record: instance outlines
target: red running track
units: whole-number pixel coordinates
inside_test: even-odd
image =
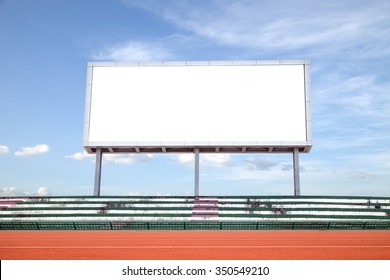
[[[4,231],[0,232],[0,260],[7,260],[53,260],[166,260],[295,260],[390,260],[390,231],[314,231],[309,231]]]

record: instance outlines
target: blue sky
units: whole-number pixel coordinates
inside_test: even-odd
[[[93,194],[94,158],[83,153],[82,144],[87,61],[237,60],[274,60],[307,59],[311,62],[311,87],[313,127],[313,147],[311,153],[300,155],[301,173],[301,194],[306,195],[359,195],[390,196],[390,14],[390,0],[363,1],[347,1],[215,0],[182,1],[134,0],[0,0],[0,196],[13,195],[89,195]],[[205,195],[293,195],[292,155],[270,154],[201,154],[200,194]],[[102,195],[154,195],[158,194],[189,195],[193,193],[193,157],[185,154],[164,155],[127,155],[105,156],[102,177]]]

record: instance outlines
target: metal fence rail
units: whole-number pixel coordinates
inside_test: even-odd
[[[351,222],[343,221],[321,222],[300,221],[290,222],[250,222],[228,221],[154,221],[111,222],[107,221],[63,221],[59,222],[55,221],[28,221],[24,222],[0,222],[0,230],[390,230],[390,222]]]

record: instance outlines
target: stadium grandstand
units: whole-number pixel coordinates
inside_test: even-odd
[[[7,230],[265,230],[269,229],[274,230],[280,229],[289,230],[307,229],[324,230],[348,229],[359,230],[390,229],[390,197],[326,196],[230,196],[136,196],[78,196],[66,197],[54,196],[52,197],[28,197],[0,198],[0,230]]]

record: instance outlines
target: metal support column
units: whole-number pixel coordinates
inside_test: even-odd
[[[195,170],[194,191],[194,196],[199,196],[199,148],[195,148],[194,150],[195,154]]]
[[[299,160],[299,150],[298,148],[294,148],[293,153],[293,164],[294,182],[294,195],[296,196],[300,196],[300,179]]]
[[[101,148],[97,148],[96,151],[96,161],[95,172],[94,191],[94,195],[96,196],[100,196],[101,177],[102,157],[103,153]]]

